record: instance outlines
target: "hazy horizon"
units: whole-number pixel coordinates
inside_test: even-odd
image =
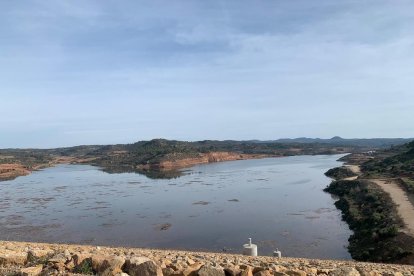
[[[414,132],[409,122],[414,116],[414,35],[414,2],[406,0],[388,1],[260,1],[253,5],[248,1],[122,1],[50,1],[30,0],[24,2],[4,1],[0,3],[0,148],[49,148],[78,145],[130,143],[158,138],[192,141],[203,140],[271,140],[302,137],[327,138],[338,136],[345,138],[358,137],[414,137]]]
[[[148,139],[140,140],[132,140],[128,142],[120,143],[102,143],[80,144],[72,144],[60,145],[55,147],[51,146],[29,147],[5,147],[0,149],[47,149],[62,148],[80,146],[99,146],[119,144],[132,144],[138,142],[155,140],[159,139],[164,140],[176,141],[189,142],[212,141],[246,141],[246,142],[250,141],[271,142],[281,140],[290,139],[294,140],[295,139],[303,139],[301,138],[310,139],[315,139],[328,140],[337,136],[328,138],[314,137],[285,137],[266,140],[260,139],[250,139],[246,140],[230,139],[220,139],[222,140],[214,139],[206,139],[196,140],[180,139],[182,140],[175,139],[171,139],[163,137],[156,137]],[[377,137],[359,138],[353,137],[349,138],[339,137],[347,140],[358,139],[362,140],[367,139],[367,140],[374,139],[414,139],[414,137]]]

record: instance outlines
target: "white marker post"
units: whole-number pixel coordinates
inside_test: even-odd
[[[250,256],[257,256],[258,254],[257,245],[253,244],[252,245],[252,240],[253,239],[249,238],[249,243],[243,245],[243,255]]]

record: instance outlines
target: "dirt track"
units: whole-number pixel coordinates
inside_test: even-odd
[[[386,192],[390,195],[395,204],[397,204],[397,210],[399,215],[403,220],[406,226],[407,234],[414,236],[414,207],[409,200],[407,196],[405,191],[394,181],[389,179],[372,179],[371,181],[375,183],[379,186]]]
[[[397,206],[397,210],[399,215],[402,219],[405,225],[405,230],[407,234],[414,236],[414,207],[408,198],[406,193],[394,180],[390,179],[368,179],[376,184],[387,193],[388,193],[393,201]],[[356,165],[346,165],[351,171],[360,176],[361,172],[360,167]],[[358,176],[350,177],[344,179],[346,180],[354,180],[358,178]]]

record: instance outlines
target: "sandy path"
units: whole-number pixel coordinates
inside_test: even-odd
[[[352,172],[358,175],[360,175],[361,174],[361,170],[359,166],[357,165],[345,165],[345,167],[349,168]]]
[[[344,178],[344,180],[356,180],[359,176],[361,173],[360,167],[357,165],[346,165],[344,166],[348,168],[354,173],[358,175],[356,176],[355,176]]]
[[[410,235],[414,236],[414,206],[410,201],[406,193],[394,180],[390,179],[368,179],[376,184],[387,193],[389,194],[392,200],[397,206],[397,211],[399,215],[402,219],[405,225],[405,232]],[[361,174],[361,168],[357,165],[344,165],[346,167],[359,176],[350,177],[344,179],[346,180],[356,180]]]
[[[397,204],[397,210],[399,215],[403,220],[406,226],[407,234],[414,236],[414,207],[409,200],[405,192],[395,181],[391,180],[372,179],[371,181],[375,183],[379,186],[386,192],[390,195],[395,204]]]

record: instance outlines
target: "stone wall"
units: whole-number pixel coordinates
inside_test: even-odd
[[[414,267],[401,265],[364,263],[349,261],[320,260],[292,258],[250,257],[238,255],[213,253],[161,250],[72,245],[16,242],[0,241],[0,275],[24,275],[28,276],[43,275],[79,275],[86,274],[109,275],[171,276],[251,276],[292,275],[296,276],[309,275],[373,275],[414,275]]]

